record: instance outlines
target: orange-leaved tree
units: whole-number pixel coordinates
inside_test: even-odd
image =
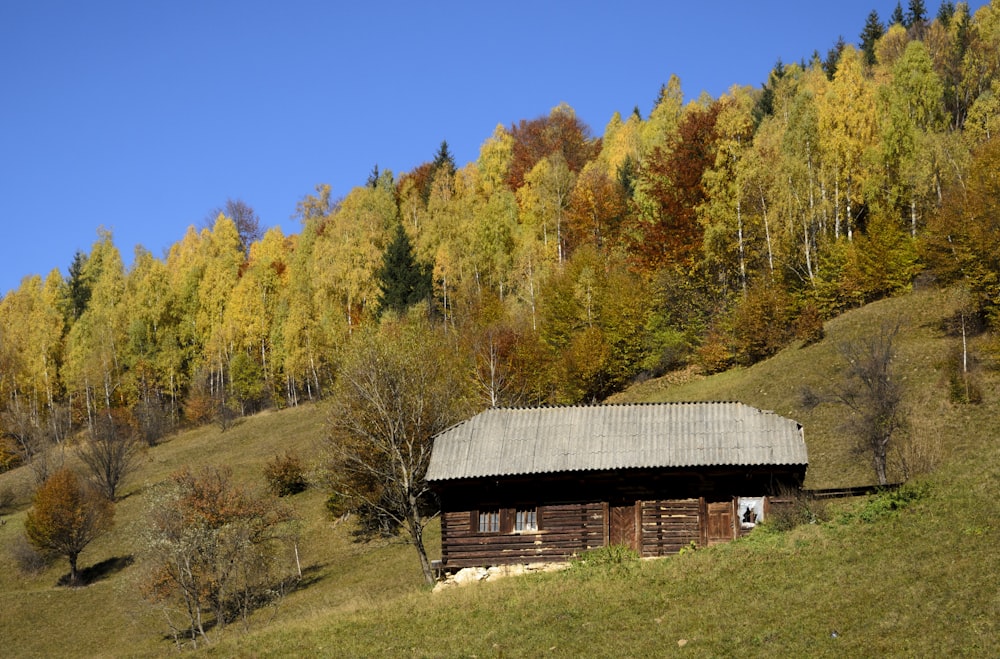
[[[71,469],[63,468],[52,475],[35,493],[33,509],[28,512],[25,522],[25,532],[30,543],[43,553],[68,557],[70,566],[69,585],[80,585],[80,576],[77,565],[78,556],[89,543],[112,527],[114,512],[113,504],[104,496],[81,480]]]

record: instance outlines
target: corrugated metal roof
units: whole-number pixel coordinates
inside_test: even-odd
[[[527,408],[499,408],[487,410],[436,435],[426,478],[432,481],[465,478],[588,470],[725,465],[804,465],[809,462],[801,428],[796,421],[737,402],[695,402]]]

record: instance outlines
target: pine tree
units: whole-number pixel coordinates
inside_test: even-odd
[[[861,44],[861,49],[864,54],[864,61],[866,65],[873,66],[877,62],[875,48],[877,41],[885,34],[885,26],[883,26],[876,10],[872,10],[868,16],[864,29],[860,36]]]
[[[910,28],[915,26],[920,28],[927,19],[927,14],[926,7],[923,0],[909,0],[908,9],[906,17],[907,22],[904,27]]]
[[[846,45],[845,41],[842,36],[839,36],[835,44],[828,52],[827,56],[822,65],[824,71],[826,72],[828,79],[832,81],[837,70],[839,63],[840,57]]]
[[[774,90],[778,83],[785,76],[785,67],[780,57],[774,66],[767,82],[763,85],[761,94],[753,110],[753,115],[755,126],[759,126],[763,119],[773,114],[774,94]]]
[[[431,179],[442,167],[446,167],[449,175],[453,175],[456,170],[456,166],[454,158],[449,149],[447,141],[442,141],[438,151],[432,163],[432,172]]]
[[[73,260],[68,270],[68,307],[67,314],[70,320],[74,321],[78,319],[86,309],[90,301],[92,284],[86,270],[88,256],[79,250],[74,255]]]
[[[941,3],[937,16],[937,20],[945,27],[949,27],[956,11],[956,4],[947,0]]]
[[[900,2],[898,2],[891,16],[889,21],[890,25],[894,25],[898,24],[903,26],[908,27],[906,19]]]
[[[380,291],[379,302],[379,315],[389,309],[401,313],[412,305],[429,298],[432,291],[431,269],[417,262],[411,242],[401,223],[397,223],[393,240],[386,249],[383,259],[383,263],[377,274]]]

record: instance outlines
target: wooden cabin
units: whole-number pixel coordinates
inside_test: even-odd
[[[734,539],[768,516],[773,497],[803,484],[808,460],[801,426],[795,421],[735,401],[490,409],[436,435],[426,478],[441,500],[442,567],[446,572],[464,567],[559,561],[589,549],[615,544],[627,545],[646,557],[669,555],[691,545],[705,546]]]

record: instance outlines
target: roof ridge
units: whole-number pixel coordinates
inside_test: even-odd
[[[484,412],[508,410],[544,410],[549,409],[553,410],[568,409],[644,406],[714,405],[723,404],[736,404],[754,407],[742,401],[734,399],[730,400],[696,400],[674,401],[655,401],[584,403],[528,405],[504,405],[487,408]]]

